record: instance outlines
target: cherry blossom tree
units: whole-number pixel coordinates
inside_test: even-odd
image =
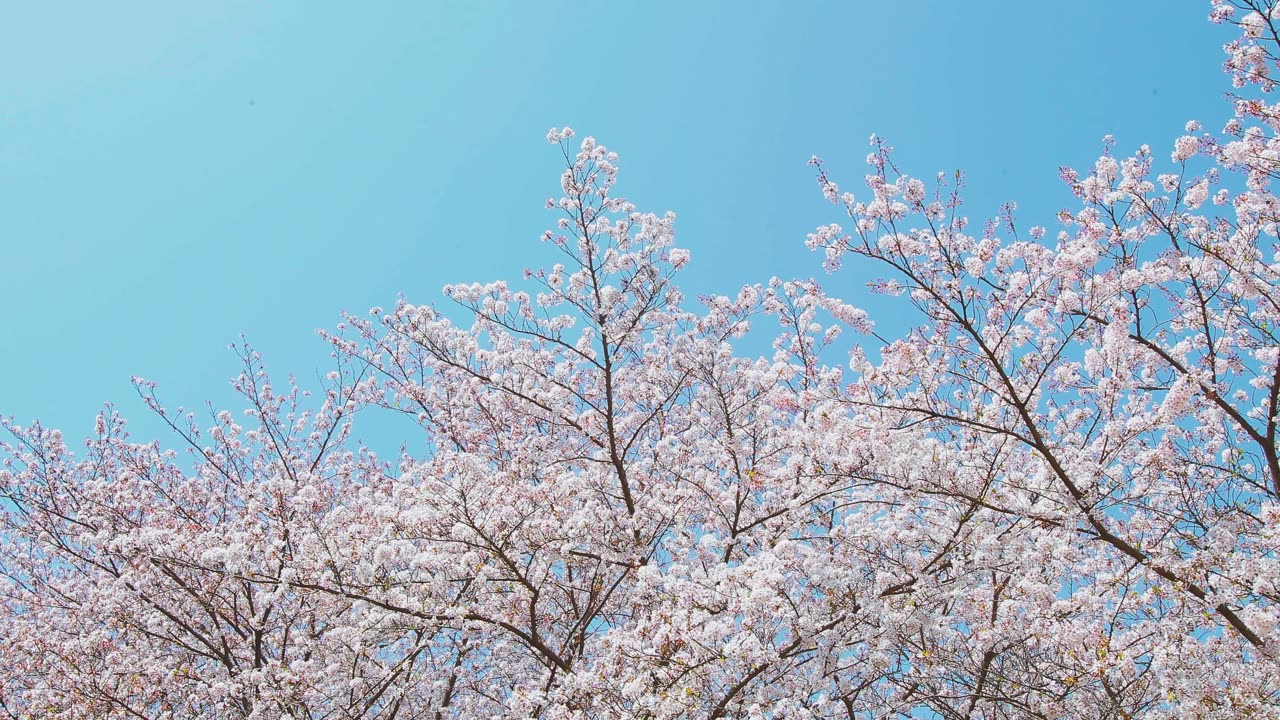
[[[1270,1],[1213,2],[1212,20],[1237,24],[1241,38],[1227,46],[1234,118],[1217,134],[1190,122],[1168,159],[1148,146],[1118,158],[1111,142],[1089,171],[1061,171],[1079,206],[1056,217],[1057,231],[1019,225],[1010,206],[978,232],[970,231],[955,178],[921,181],[898,170],[886,141],[873,137],[864,199],[845,193],[815,157],[821,191],[849,217],[809,236],[833,273],[849,258],[884,272],[874,286],[919,321],[895,338],[818,282],[776,280],[691,304],[676,287],[690,253],[674,244],[674,216],[643,213],[616,194],[617,157],[590,137],[578,143],[566,127],[547,135],[565,159],[555,227],[542,237],[555,263],[516,282],[448,286],[449,311],[402,301],[326,331],[335,367],[315,392],[273,384],[256,352],[240,345],[242,412],[167,410],[150,382],[135,381],[142,398],[173,429],[179,448],[134,443],[111,407],[75,453],[57,430],[7,421],[0,489],[0,714],[12,718],[386,718],[1265,718],[1280,710],[1277,523],[1280,519],[1280,363],[1276,177],[1280,169],[1280,106],[1265,101],[1280,63],[1280,13]],[[351,440],[354,417],[373,411],[399,416],[418,429],[390,462]],[[739,349],[747,332],[774,334],[772,357],[757,358]]]
[[[929,436],[952,454],[953,473],[918,489],[966,499],[972,509],[951,556],[961,559],[985,616],[951,613],[934,641],[925,635],[913,667],[935,712],[1063,716],[1263,717],[1277,712],[1277,523],[1280,474],[1276,443],[1280,387],[1276,326],[1280,304],[1275,198],[1277,105],[1243,95],[1234,98],[1235,116],[1217,136],[1191,121],[1165,164],[1148,145],[1127,157],[1114,157],[1111,141],[1089,172],[1061,171],[1082,207],[1059,213],[1056,239],[1037,226],[1021,234],[1009,207],[980,233],[971,234],[946,176],[929,185],[898,170],[884,141],[873,137],[867,200],[840,191],[815,157],[822,192],[849,214],[850,227],[826,226],[809,236],[834,271],[847,254],[878,264],[889,274],[875,289],[904,298],[926,324],[884,346],[876,363],[855,354],[856,381],[842,391],[850,413]],[[1238,24],[1243,37],[1227,46],[1227,69],[1239,89],[1271,91],[1277,58],[1277,10],[1273,2],[1214,2],[1213,20]],[[962,581],[951,566],[946,582]],[[957,680],[963,691],[946,698]]]

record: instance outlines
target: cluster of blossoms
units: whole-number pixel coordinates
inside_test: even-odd
[[[884,140],[873,138],[864,201],[841,189],[814,157],[821,192],[849,217],[808,236],[833,274],[849,256],[885,272],[872,286],[914,311],[919,324],[895,339],[882,337],[869,317],[811,281],[772,281],[689,308],[674,282],[691,255],[674,244],[674,215],[645,214],[615,194],[618,156],[565,128],[547,134],[566,159],[555,226],[542,237],[559,261],[514,283],[452,285],[444,292],[472,322],[406,302],[346,319],[328,338],[336,365],[316,394],[273,385],[256,353],[242,347],[244,413],[216,412],[208,421],[163,407],[146,381],[137,389],[180,438],[188,454],[130,442],[122,418],[108,409],[78,454],[56,430],[6,422],[0,484],[0,715],[14,719],[613,718],[1268,718],[1280,713],[1280,250],[1279,244],[1280,107],[1241,94],[1222,134],[1191,123],[1166,154],[1145,147],[1117,158],[1111,143],[1088,171],[1061,171],[1080,205],[1020,236],[1011,205],[975,234],[961,213],[960,178],[917,179],[900,173]],[[1241,92],[1271,90],[1280,59],[1280,13],[1273,2],[1214,0],[1212,18],[1241,28],[1226,67]],[[416,451],[389,461],[351,442],[353,415],[375,407],[417,425]],[[754,324],[776,332],[771,357],[746,357],[734,345]]]

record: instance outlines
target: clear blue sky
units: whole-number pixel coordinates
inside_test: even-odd
[[[0,412],[85,434],[102,403],[111,399],[139,422],[145,414],[127,382],[133,373],[155,380],[171,404],[226,403],[237,362],[226,346],[244,332],[277,375],[295,371],[304,382],[328,368],[327,349],[313,331],[338,323],[340,311],[392,305],[400,292],[416,303],[436,302],[444,283],[514,278],[550,258],[536,238],[552,220],[542,201],[558,190],[559,157],[542,137],[552,124],[594,135],[622,155],[621,192],[649,211],[676,210],[678,243],[693,251],[685,293],[724,292],[773,276],[822,276],[821,259],[802,247],[806,231],[841,218],[822,201],[805,160],[820,154],[844,185],[857,190],[871,132],[889,137],[905,170],[920,176],[963,167],[969,175],[969,216],[985,219],[1005,200],[1018,201],[1023,224],[1051,224],[1053,211],[1071,204],[1056,168],[1093,162],[1103,134],[1115,133],[1121,152],[1148,141],[1162,158],[1188,118],[1217,128],[1227,116],[1221,47],[1229,33],[1206,22],[1207,1],[1075,0],[1071,2],[660,2],[94,3],[0,1],[0,235],[4,329],[0,368]],[[864,296],[854,273],[824,281],[856,302]],[[149,438],[155,424],[137,422],[140,439]]]

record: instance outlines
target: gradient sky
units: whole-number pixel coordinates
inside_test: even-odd
[[[1197,117],[1216,130],[1229,115],[1221,45],[1230,33],[1207,22],[1208,2],[1151,0],[840,2],[461,3],[0,2],[0,241],[5,329],[0,357],[0,413],[86,434],[103,402],[116,400],[142,440],[156,435],[128,381],[135,374],[160,382],[160,395],[173,405],[228,404],[237,361],[226,346],[244,333],[278,376],[294,371],[304,383],[330,366],[316,329],[337,324],[340,311],[392,305],[400,292],[416,303],[438,302],[445,282],[516,279],[524,268],[555,261],[536,237],[554,220],[542,202],[557,191],[561,158],[542,138],[551,125],[568,125],[621,153],[620,192],[646,210],[677,212],[677,242],[693,252],[684,287],[688,297],[779,277],[815,277],[856,303],[866,299],[858,269],[824,279],[820,257],[803,249],[807,231],[842,217],[821,199],[806,159],[818,153],[842,185],[858,191],[870,133],[887,135],[905,172],[921,176],[962,168],[968,173],[968,214],[976,220],[992,216],[1003,200],[1017,200],[1023,225],[1046,224],[1072,200],[1056,176],[1059,165],[1090,165],[1108,132],[1127,153],[1146,141],[1164,158],[1186,120]],[[872,308],[882,330],[896,321],[888,311]]]

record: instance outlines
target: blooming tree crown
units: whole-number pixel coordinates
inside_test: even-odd
[[[618,156],[565,127],[546,136],[565,158],[554,226],[542,236],[553,262],[515,282],[446,286],[452,311],[401,301],[325,331],[336,365],[315,393],[272,383],[258,354],[241,345],[243,413],[167,410],[146,380],[136,388],[181,441],[177,451],[133,442],[111,407],[76,453],[56,430],[7,422],[0,490],[0,710],[14,718],[859,718],[865,717],[1208,718],[1273,717],[1280,706],[1280,450],[1280,247],[1277,243],[1280,106],[1267,102],[1280,61],[1280,15],[1272,2],[1213,0],[1211,19],[1240,29],[1227,48],[1233,118],[1216,134],[1192,121],[1170,147],[1119,156],[1110,140],[1092,168],[1061,170],[1077,206],[1024,231],[1011,205],[979,230],[962,215],[959,177],[913,178],[898,169],[887,141],[872,137],[864,192],[843,192],[822,160],[813,159],[821,192],[846,216],[808,235],[838,287],[841,265],[852,261],[883,272],[871,286],[914,314],[916,326],[894,338],[814,280],[773,281],[692,306],[676,288],[691,253],[675,244],[674,215],[643,213],[616,193]],[[391,461],[351,441],[353,417],[377,409],[413,423],[413,440]],[[775,334],[771,357],[749,357],[734,345],[753,326]]]

